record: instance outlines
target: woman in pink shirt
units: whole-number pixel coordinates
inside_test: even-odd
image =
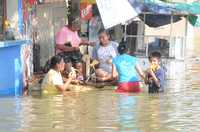
[[[70,70],[69,67],[71,67],[71,63],[77,70],[78,68],[79,74],[78,80],[83,80],[82,59],[82,54],[80,53],[79,46],[84,44],[85,45],[89,45],[89,43],[87,40],[83,40],[79,37],[78,32],[79,29],[80,31],[80,21],[79,19],[75,19],[71,21],[69,21],[68,25],[66,25],[59,30],[56,35],[56,54],[58,54],[64,58],[66,65],[67,70],[71,71]]]

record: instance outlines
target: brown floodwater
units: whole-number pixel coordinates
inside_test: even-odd
[[[196,42],[193,49],[187,52],[186,61],[165,60],[164,63],[167,68],[167,79],[165,93],[161,94],[155,94],[151,95],[146,92],[139,94],[115,94],[112,89],[98,89],[90,91],[80,92],[70,92],[65,96],[58,96],[42,97],[39,93],[31,96],[18,98],[0,98],[0,132],[80,132],[191,132],[200,132],[200,53],[200,46]]]

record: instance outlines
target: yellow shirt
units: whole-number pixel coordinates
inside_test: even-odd
[[[52,69],[51,68],[47,74],[46,74],[42,83],[42,92],[45,94],[57,94],[61,93],[59,91],[55,86],[56,85],[63,85],[63,80],[60,72],[55,71],[57,70]]]

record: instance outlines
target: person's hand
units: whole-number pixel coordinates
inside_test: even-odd
[[[71,79],[75,79],[76,77],[76,72],[73,72],[73,71],[69,73],[68,78]]]
[[[151,76],[153,72],[151,68],[148,68],[147,71],[147,73],[151,74]]]
[[[95,59],[91,62],[90,66],[92,67],[95,66],[99,64],[99,61]]]
[[[89,45],[93,47],[94,46],[96,45],[96,42],[89,42]]]
[[[83,38],[81,42],[83,46],[84,45],[89,45],[90,42],[88,40],[84,39]]]

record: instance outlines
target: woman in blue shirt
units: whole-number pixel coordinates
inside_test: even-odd
[[[138,64],[138,61],[136,57],[131,56],[128,54],[128,50],[126,42],[121,42],[119,46],[118,47],[118,51],[120,55],[114,58],[113,59],[112,74],[113,78],[118,78],[118,87],[116,91],[117,92],[140,92],[142,91],[140,88],[139,78],[138,73],[140,76],[140,77],[144,79],[145,77],[144,73],[143,72]]]

